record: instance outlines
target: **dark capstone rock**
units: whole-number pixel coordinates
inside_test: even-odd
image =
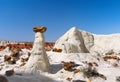
[[[42,33],[46,31],[48,29],[44,26],[37,26],[33,28],[33,31],[36,32],[41,32]]]

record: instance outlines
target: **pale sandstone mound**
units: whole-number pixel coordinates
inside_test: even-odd
[[[54,48],[57,49],[62,49],[62,52],[67,53],[86,53],[90,52],[92,54],[103,54],[108,52],[112,50],[114,51],[112,52],[119,53],[120,53],[120,34],[116,34],[104,35],[97,35],[81,30],[78,29],[74,27],[72,28],[68,31],[61,37],[56,41]]]
[[[93,35],[87,32],[80,30],[78,30],[78,29],[74,27],[72,28],[61,37],[56,41],[54,48],[62,49],[62,52],[67,53],[88,53],[91,48],[94,44],[94,39]]]
[[[103,53],[108,51],[113,50],[113,51],[118,53],[119,51],[120,53],[120,34],[112,34],[108,35],[94,35],[94,47],[91,49],[94,51],[96,51],[100,53],[101,51]]]
[[[34,72],[38,70],[40,71],[49,72],[50,67],[49,60],[48,60],[44,45],[44,34],[42,34],[46,31],[46,27],[40,26],[41,27],[36,27],[32,30],[35,32],[35,40],[33,46],[33,48],[31,52],[31,55],[28,61],[25,66],[26,70],[24,71],[31,72],[29,73]]]

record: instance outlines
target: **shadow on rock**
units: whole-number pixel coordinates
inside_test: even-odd
[[[58,72],[58,71],[62,69],[62,64],[52,64],[50,67],[50,73],[54,74]]]
[[[54,80],[53,79],[43,75],[23,75],[21,76],[17,75],[13,75],[15,76],[7,77],[7,78],[9,82],[59,82]],[[1,81],[0,80],[0,82],[1,82]],[[3,81],[2,80],[2,82],[3,82]]]
[[[8,82],[7,78],[5,76],[1,75],[0,76],[0,82]]]

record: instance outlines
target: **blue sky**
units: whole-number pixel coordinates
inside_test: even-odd
[[[55,41],[67,31],[72,27],[75,26],[79,29],[85,30],[96,34],[103,34],[120,33],[120,0],[0,0],[0,39],[4,40],[21,41],[34,41],[34,33],[32,30],[34,26],[38,26],[42,25],[47,27],[47,32],[45,33],[45,37],[46,41]]]

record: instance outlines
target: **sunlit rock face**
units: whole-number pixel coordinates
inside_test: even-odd
[[[33,72],[37,70],[45,72],[49,72],[50,67],[49,60],[48,60],[44,45],[44,32],[46,31],[46,27],[40,26],[39,27],[35,27],[33,30],[35,33],[35,40],[33,46],[33,48],[31,52],[31,55],[26,65],[25,65],[27,73],[28,72]]]
[[[72,28],[68,31],[56,41],[54,48],[62,49],[62,52],[67,53],[86,53],[90,52],[91,47],[94,45],[94,38],[92,34],[81,30],[79,30],[75,27]]]

